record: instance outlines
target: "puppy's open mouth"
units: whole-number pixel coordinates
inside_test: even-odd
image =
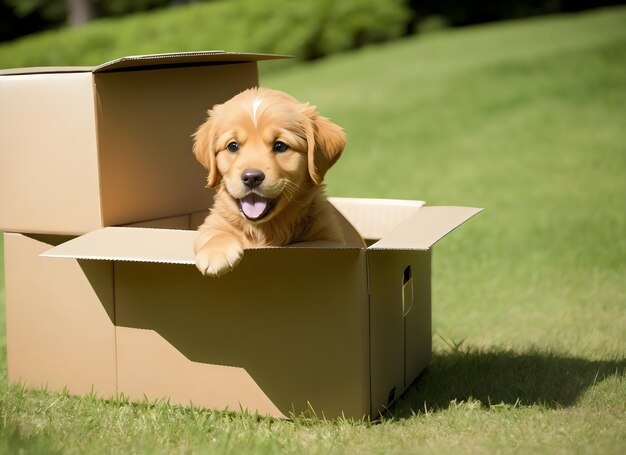
[[[241,199],[237,199],[241,212],[248,220],[255,221],[260,220],[269,214],[273,207],[274,199],[265,198],[255,193],[250,193]]]

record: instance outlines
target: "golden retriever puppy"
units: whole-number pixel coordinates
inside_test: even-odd
[[[204,275],[219,276],[233,269],[242,259],[244,248],[269,245],[278,246],[305,241],[326,241],[344,243],[334,212],[325,198],[323,180],[325,174],[341,155],[346,141],[343,129],[320,115],[314,106],[300,102],[283,92],[262,88],[245,90],[223,104],[214,106],[208,113],[208,119],[195,133],[193,151],[198,161],[208,169],[207,187],[216,189],[214,205],[210,213],[199,228],[194,247],[197,267]]]

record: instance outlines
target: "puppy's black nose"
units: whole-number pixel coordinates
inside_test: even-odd
[[[257,169],[247,169],[242,172],[241,178],[243,183],[251,189],[261,184],[265,178],[265,174],[261,170]]]

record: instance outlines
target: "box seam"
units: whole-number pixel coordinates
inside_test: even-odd
[[[115,373],[115,399],[118,400],[120,399],[119,394],[119,372],[118,349],[118,337],[117,330],[118,332],[117,319],[117,308],[115,286],[115,262],[111,260],[111,279],[112,283],[113,317],[114,345]]]
[[[371,358],[372,354],[371,341],[371,300],[370,277],[369,250],[365,249],[366,282],[367,284],[367,300],[368,308],[367,329],[368,333],[367,340],[367,345],[368,353],[367,357],[368,365],[368,374],[369,378],[368,383],[368,390],[369,388],[368,399],[369,415],[373,417],[372,383],[372,365]]]
[[[94,112],[94,128],[95,132],[97,171],[98,198],[99,206],[100,226],[104,226],[103,194],[102,193],[102,175],[100,151],[100,134],[98,126],[99,121],[100,103],[98,88],[96,82],[96,78],[94,73],[92,73],[93,106]]]

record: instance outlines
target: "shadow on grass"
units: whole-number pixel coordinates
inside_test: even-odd
[[[572,406],[580,395],[593,385],[602,381],[608,377],[626,374],[626,358],[612,361],[595,361],[543,352],[533,352],[521,353],[502,351],[483,352],[470,350],[466,352],[460,351],[441,353],[434,353],[430,365],[420,377],[411,385],[403,396],[389,411],[389,415],[398,418],[408,417],[415,413],[447,409],[453,401],[479,400],[484,406],[488,406],[502,403],[512,405],[540,405],[551,408]]]

